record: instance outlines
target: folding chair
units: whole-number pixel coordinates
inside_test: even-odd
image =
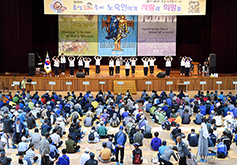
[[[218,164],[217,152],[213,151],[209,151],[211,152],[208,152],[206,157],[207,161],[207,164],[215,165],[219,165]]]

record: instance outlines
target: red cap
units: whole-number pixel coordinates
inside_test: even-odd
[[[139,113],[140,112],[143,110],[139,109]]]
[[[122,100],[118,101],[121,103],[122,103]]]

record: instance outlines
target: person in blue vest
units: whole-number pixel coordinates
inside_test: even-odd
[[[116,165],[119,165],[119,161],[118,156],[120,151],[120,165],[123,165],[124,154],[124,150],[125,144],[127,140],[127,136],[126,135],[123,131],[123,128],[125,127],[121,126],[119,128],[119,132],[116,133],[114,137],[115,144],[116,154]]]
[[[218,139],[217,142],[218,142],[217,147],[217,157],[220,158],[226,158],[228,154],[227,147],[221,140],[222,139]]]
[[[199,138],[197,134],[195,133],[195,129],[191,129],[191,132],[188,136],[189,145],[192,147],[197,147],[198,145],[198,138]]]

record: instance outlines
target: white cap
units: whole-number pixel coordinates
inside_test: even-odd
[[[21,141],[26,141],[26,137],[24,135],[21,139]]]
[[[89,148],[85,148],[85,152],[89,153],[90,149]]]

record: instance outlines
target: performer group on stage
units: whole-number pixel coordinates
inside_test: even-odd
[[[138,59],[135,57],[127,58],[123,59],[121,56],[111,56],[108,58],[109,68],[109,74],[112,78],[114,75],[114,65],[115,67],[115,75],[120,75],[120,67],[121,65],[125,65],[125,73],[126,77],[128,77],[130,73],[130,68],[132,71],[132,75],[136,75],[135,74],[136,63]],[[58,56],[55,56],[51,59],[54,61],[54,65],[55,77],[59,77],[59,66],[61,66],[61,71],[63,76],[65,74],[66,58],[66,56],[69,62],[70,73],[70,77],[74,77],[75,60],[76,60],[75,56],[70,56],[66,55],[62,54]],[[181,75],[189,76],[190,70],[191,72],[193,68],[192,61],[193,61],[191,57],[181,56],[180,57],[180,75]],[[78,62],[78,66],[79,72],[83,72],[83,68],[84,69],[85,77],[89,77],[90,66],[90,62],[93,60],[88,57],[78,56],[77,58]],[[142,59],[144,76],[147,77],[148,73],[148,68],[150,68],[150,75],[154,75],[154,69],[156,58],[154,57],[143,57]],[[173,60],[172,56],[164,56],[166,72],[166,77],[170,77],[171,66]],[[203,64],[204,65],[199,64],[199,72],[202,72],[202,76],[209,75],[209,59],[206,59]],[[100,68],[102,57],[98,55],[94,57],[96,69],[96,75],[100,75]]]

